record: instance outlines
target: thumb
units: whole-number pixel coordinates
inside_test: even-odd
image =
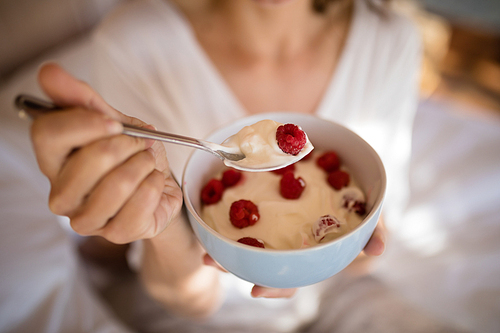
[[[47,63],[40,68],[38,75],[38,80],[41,88],[54,103],[61,107],[69,107],[78,106],[97,111],[118,120],[123,120],[123,115],[119,112],[107,104],[101,96],[86,83],[75,78],[55,63]]]

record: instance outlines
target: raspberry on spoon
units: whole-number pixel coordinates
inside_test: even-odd
[[[293,155],[297,155],[304,147],[307,141],[306,133],[300,129],[297,125],[291,124],[285,124],[278,127],[276,133],[276,138],[279,148],[285,153]]]

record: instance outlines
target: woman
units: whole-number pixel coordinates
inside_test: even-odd
[[[49,205],[52,213],[68,216],[75,231],[82,235],[98,235],[117,245],[142,240],[142,255],[139,269],[141,278],[149,294],[178,316],[195,318],[211,316],[223,303],[219,275],[212,260],[206,256],[189,228],[181,211],[182,197],[175,178],[179,180],[189,149],[120,135],[121,127],[118,121],[144,126],[155,125],[158,129],[196,137],[203,137],[214,129],[245,115],[275,111],[290,111],[313,114],[345,124],[367,139],[380,153],[387,167],[390,191],[387,197],[387,221],[389,226],[396,222],[398,208],[404,202],[405,172],[410,146],[411,124],[416,104],[420,44],[413,24],[378,5],[363,1],[254,0],[228,1],[195,0],[177,1],[148,0],[128,3],[113,13],[96,32],[94,38],[94,77],[91,87],[73,78],[56,65],[48,64],[41,68],[39,75],[40,86],[51,100],[66,110],[43,116],[33,122],[32,138],[40,169],[51,182]],[[296,289],[284,290],[254,287],[251,292],[253,297],[287,298],[294,295]],[[379,226],[365,249],[366,255],[380,255],[384,247],[384,235]]]

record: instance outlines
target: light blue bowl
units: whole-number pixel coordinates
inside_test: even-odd
[[[264,119],[271,119],[281,123],[293,123],[302,127],[309,137],[315,148],[323,150],[331,149],[337,151],[344,165],[348,167],[367,196],[367,215],[361,224],[350,232],[330,242],[313,247],[296,250],[282,250],[262,249],[241,244],[219,234],[206,224],[200,216],[201,207],[200,192],[202,187],[216,171],[223,167],[221,160],[211,154],[198,150],[193,152],[188,161],[184,170],[182,185],[184,198],[192,228],[209,255],[228,271],[241,278],[257,285],[278,288],[289,288],[305,286],[319,282],[330,277],[339,272],[355,259],[365,246],[374,230],[380,215],[386,187],[386,177],[384,167],[378,155],[371,146],[355,133],[343,126],[314,116],[291,113],[267,113],[244,118],[213,133],[207,140],[218,143],[222,142],[228,137],[236,133],[243,127]]]

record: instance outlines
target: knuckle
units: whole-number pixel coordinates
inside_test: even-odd
[[[150,174],[154,172],[156,167],[156,162],[154,157],[149,152],[145,151],[141,151],[140,153],[135,156],[134,169],[137,173],[142,175],[143,178],[146,178],[150,176]]]
[[[70,218],[70,225],[73,230],[78,234],[84,236],[88,236],[94,234],[89,226],[89,219],[85,216],[86,215],[80,214]]]
[[[129,117],[128,119],[131,125],[142,127],[145,127],[147,124],[141,120],[137,118],[133,117]]]
[[[122,148],[123,149],[127,149],[132,152],[137,152],[145,148],[145,139],[139,137],[127,135],[117,135],[119,136],[114,136],[113,139],[116,139],[120,144]]]
[[[103,232],[103,234],[102,236],[110,242],[116,244],[126,244],[132,242],[127,238],[125,237],[120,233]]]
[[[164,183],[163,175],[158,172],[152,172],[146,179],[142,184],[145,200],[153,200],[158,199],[163,191]]]
[[[153,238],[157,233],[157,224],[154,218],[153,217],[149,219],[147,219],[139,226],[138,227],[137,233],[141,239],[146,239]]]
[[[117,153],[121,147],[120,146],[119,137],[111,137],[113,138],[102,140],[100,140],[96,145],[96,153],[102,158],[111,159],[115,160],[113,159],[116,157]]]
[[[30,131],[31,140],[35,149],[35,150],[39,150],[47,144],[51,137],[50,132],[51,130],[46,121],[44,121],[45,118],[34,120],[31,126]]]
[[[100,235],[109,241],[115,244],[127,244],[137,239],[134,236],[131,232],[127,232],[125,228],[118,227],[122,224],[117,223],[115,221],[109,224],[100,231]]]
[[[153,170],[156,168],[156,160],[153,154],[147,151],[143,151],[143,153],[141,157],[142,161],[141,160],[141,165],[143,165],[145,169],[152,171]]]
[[[136,186],[136,181],[134,176],[130,173],[128,173],[122,172],[119,176],[119,181],[114,182],[114,188],[113,190],[116,195],[117,198],[122,198],[129,197],[134,190]]]
[[[57,215],[66,215],[67,211],[68,203],[66,199],[66,197],[62,192],[62,191],[54,189],[51,189],[51,191],[49,197],[49,203],[48,203],[50,211]]]
[[[143,231],[140,234],[142,239],[149,239],[155,237],[159,232],[159,230],[157,222],[153,220],[152,222],[146,224]]]
[[[81,158],[85,160],[88,157],[94,157],[93,161],[96,163],[95,168],[101,170],[107,170],[111,168],[121,161],[122,147],[119,142],[118,137],[112,137],[112,138],[101,140],[95,143],[91,149],[85,150],[86,156]],[[99,157],[96,160],[95,157]]]
[[[114,184],[114,190],[118,197],[128,197],[135,190],[140,186],[141,181],[147,174],[147,172],[150,172],[149,168],[145,170],[138,170],[129,168],[131,169],[125,169],[114,176],[118,180]],[[143,185],[145,189],[149,192],[150,190],[148,185]],[[145,167],[141,165],[141,169]]]

